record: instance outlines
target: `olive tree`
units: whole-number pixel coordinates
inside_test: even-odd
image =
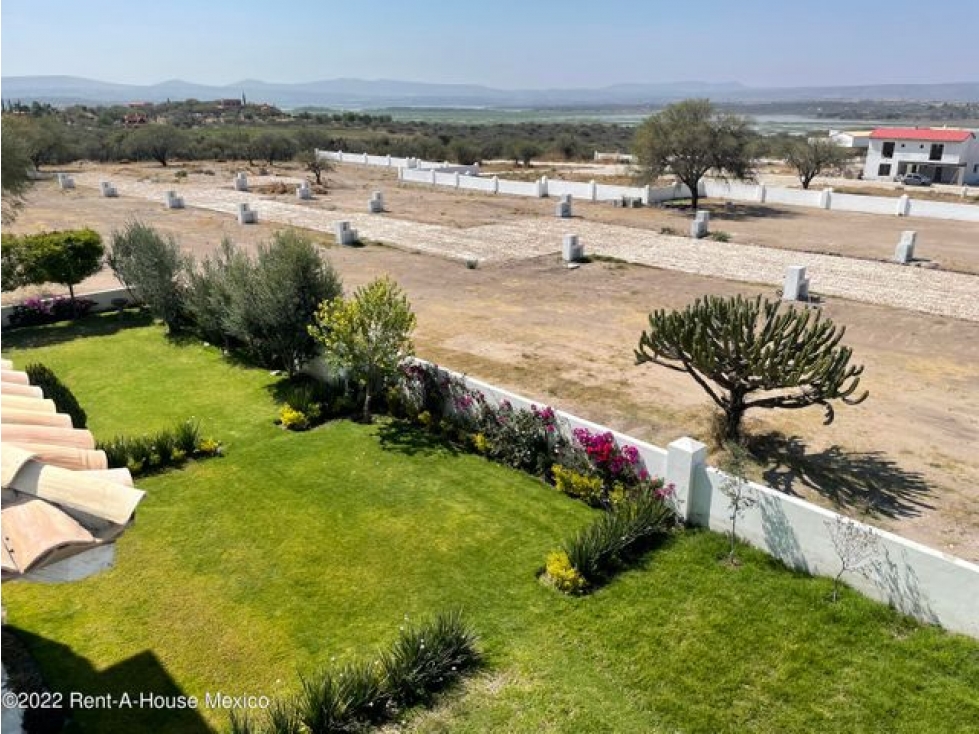
[[[725,415],[723,438],[733,440],[740,438],[742,420],[746,411],[753,408],[797,409],[817,405],[824,407],[826,424],[832,423],[835,413],[831,400],[854,406],[867,398],[868,392],[857,393],[864,366],[850,365],[852,349],[839,345],[846,328],[836,326],[817,311],[782,308],[781,301],[709,296],[699,299],[681,311],[657,310],[649,316],[649,329],[642,333],[635,354],[637,364],[652,363],[689,374],[707,393]]]
[[[372,398],[395,378],[402,360],[413,354],[412,332],[416,324],[416,318],[405,295],[393,280],[384,277],[358,289],[351,299],[339,298],[322,304],[308,330],[324,347],[324,357],[331,366],[344,371],[364,388],[365,392],[363,410],[364,421],[371,421],[370,405]]]
[[[187,261],[178,244],[172,236],[164,237],[151,227],[136,221],[127,224],[122,231],[113,232],[108,261],[117,277],[133,295],[144,303],[153,315],[165,323],[170,333],[178,331],[184,320],[183,293],[184,289],[183,274]]]
[[[796,170],[803,189],[808,189],[813,179],[824,172],[839,167],[848,160],[849,156],[848,152],[827,138],[810,138],[808,139],[794,139],[785,144],[783,153],[786,163]]]
[[[707,99],[692,99],[669,105],[660,112],[646,119],[637,130],[634,141],[634,151],[638,159],[641,179],[651,182],[666,173],[672,173],[690,189],[693,208],[697,208],[699,197],[698,187],[701,179],[710,171],[744,180],[752,174],[752,144],[754,137],[747,120],[741,117],[717,112]]]

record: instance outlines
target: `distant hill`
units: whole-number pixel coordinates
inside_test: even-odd
[[[55,105],[124,103],[136,101],[161,102],[167,100],[232,98],[245,94],[249,101],[270,103],[285,108],[316,106],[343,108],[382,107],[524,107],[596,105],[660,104],[690,97],[708,97],[719,102],[767,102],[836,100],[962,102],[979,102],[979,82],[936,84],[902,84],[825,87],[757,88],[734,82],[711,83],[698,81],[618,84],[601,88],[521,90],[497,89],[480,85],[427,83],[390,80],[337,79],[300,83],[271,83],[250,79],[223,86],[202,85],[175,79],[151,85],[120,84],[69,76],[7,76],[0,78],[0,97],[9,100],[48,102]]]

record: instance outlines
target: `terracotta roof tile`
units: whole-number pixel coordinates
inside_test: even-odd
[[[883,139],[906,140],[929,142],[963,142],[976,135],[972,131],[959,129],[925,128],[880,128],[873,131],[870,136],[871,139]]]
[[[57,580],[74,561],[93,557],[80,555],[95,548],[106,549],[108,554],[75,565],[73,573],[87,574],[105,567],[111,562],[111,543],[132,523],[136,508],[145,494],[134,487],[127,469],[108,469],[105,453],[94,449],[95,443],[90,431],[72,428],[70,416],[57,413],[53,402],[38,395],[14,394],[29,386],[25,373],[14,371],[9,360],[0,360],[0,406],[2,449],[0,453],[0,479],[2,483],[2,541],[0,553],[3,580],[34,577]]]

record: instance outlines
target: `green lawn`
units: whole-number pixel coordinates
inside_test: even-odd
[[[539,585],[533,575],[548,551],[595,512],[530,478],[429,442],[424,435],[382,421],[371,427],[336,421],[304,434],[287,433],[274,426],[269,373],[229,364],[213,346],[168,343],[160,328],[113,315],[89,319],[83,328],[51,327],[4,336],[4,354],[20,365],[43,360],[75,391],[97,436],[164,428],[192,415],[227,446],[227,455],[138,481],[147,494],[133,526],[118,544],[118,565],[109,573],[67,585],[9,584],[3,589],[9,622],[26,638],[54,689],[92,693],[154,690],[167,693],[289,694],[298,689],[298,674],[336,660],[361,658],[391,640],[406,615],[415,618],[444,607],[461,606],[482,635],[490,666],[430,712],[419,712],[407,728],[427,732],[979,732],[979,643],[912,622],[852,592],[836,605],[827,602],[832,584],[787,571],[760,553],[743,548],[744,565],[735,571],[718,562],[727,541],[707,532],[686,532],[590,597],[569,599]],[[178,712],[135,708],[75,712],[75,726],[86,732],[187,732],[227,726],[226,711]]]

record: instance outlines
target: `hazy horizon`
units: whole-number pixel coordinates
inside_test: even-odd
[[[916,37],[944,37],[949,16],[959,28],[979,27],[979,3],[951,3],[940,13],[920,13],[920,5],[906,0],[861,5],[830,0],[815,6],[748,0],[738,4],[709,0],[688,7],[624,0],[596,17],[593,3],[500,0],[487,7],[433,0],[418,6],[386,0],[370,4],[297,2],[284,9],[249,0],[173,0],[158,4],[117,4],[111,0],[8,0],[2,4],[0,69],[4,76],[75,76],[121,84],[155,84],[176,79],[203,85],[230,85],[251,79],[283,85],[342,78],[478,85],[501,89],[554,89],[597,88],[622,84],[666,84],[682,82],[735,83],[761,88],[957,83],[963,76],[962,65],[944,54],[909,53],[903,39],[911,27]]]

